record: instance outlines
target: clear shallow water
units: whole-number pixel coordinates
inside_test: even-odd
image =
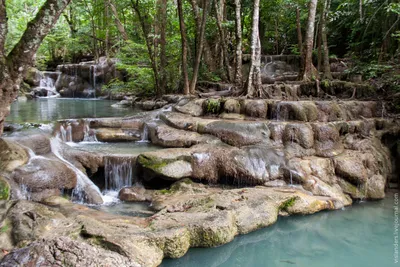
[[[377,202],[363,202],[343,210],[324,212],[306,216],[293,216],[279,219],[277,223],[267,228],[238,237],[230,243],[217,248],[199,248],[191,249],[184,257],[175,260],[169,259],[165,260],[161,266],[166,267],[213,267],[217,266],[230,267],[272,267],[276,266],[325,267],[375,267],[400,266],[393,261],[394,249],[394,202],[393,195],[389,195],[385,200]]]
[[[110,106],[117,101],[90,99],[40,98],[38,99],[23,101],[25,100],[12,102],[10,115],[7,117],[6,121],[15,123],[32,122],[40,123],[41,122],[49,122],[63,119],[107,117],[121,117],[138,113],[135,110],[127,108],[114,108]]]
[[[151,216],[154,212],[151,212],[149,207],[149,203],[145,202],[116,202],[118,203],[113,203],[109,205],[92,206],[92,208],[98,210],[109,213],[119,215],[137,217],[147,217]]]

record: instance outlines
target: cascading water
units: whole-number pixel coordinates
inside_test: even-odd
[[[143,127],[143,131],[142,133],[141,140],[137,142],[149,142],[149,138],[148,127],[146,123],[145,123]]]
[[[70,125],[68,125],[65,129],[63,125],[61,125],[60,128],[60,136],[59,134],[60,139],[64,142],[73,142],[72,137],[72,126]]]
[[[124,187],[132,186],[133,182],[133,162],[131,158],[117,157],[106,157],[105,160],[105,190],[119,190]]]
[[[82,171],[77,168],[72,164],[63,158],[60,152],[61,147],[59,138],[55,137],[56,138],[51,138],[50,142],[51,146],[51,150],[54,155],[76,173],[77,179],[77,186],[73,189],[71,197],[72,201],[79,203],[86,203],[87,199],[86,190],[90,190],[90,192],[98,195],[98,197],[102,198],[102,195],[99,189]]]
[[[59,95],[56,90],[55,85],[55,81],[50,76],[51,73],[44,72],[43,75],[40,80],[39,88],[44,89],[47,91],[47,97],[59,97]]]
[[[118,196],[119,191],[123,188],[132,186],[134,184],[133,175],[133,162],[132,158],[122,157],[105,157],[105,189],[103,192],[103,198],[106,205],[109,204],[115,203],[119,201]]]
[[[91,79],[93,91],[93,97],[96,98],[96,81],[97,69],[97,65],[92,65],[90,66],[91,74]]]
[[[84,137],[83,142],[98,142],[95,131],[91,130],[89,124],[90,122],[85,121],[84,124],[84,129],[83,127],[84,133]]]

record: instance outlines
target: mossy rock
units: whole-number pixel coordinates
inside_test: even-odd
[[[203,104],[203,109],[204,113],[211,114],[219,114],[221,110],[221,103],[219,99],[207,99]]]
[[[0,171],[3,171],[10,172],[19,167],[27,163],[29,158],[27,151],[17,144],[3,139],[0,139]]]
[[[295,202],[297,198],[298,197],[293,197],[283,202],[279,207],[279,211],[286,211],[295,204]]]
[[[10,197],[10,189],[11,189],[9,184],[6,179],[0,176],[0,200],[8,200]]]

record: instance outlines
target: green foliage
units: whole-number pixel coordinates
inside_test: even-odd
[[[205,103],[206,111],[207,113],[214,114],[218,114],[220,112],[221,106],[220,101],[217,99],[207,99]]]
[[[0,226],[0,233],[6,233],[9,229],[10,228],[8,224],[4,224],[1,228]]]
[[[297,197],[293,197],[291,198],[288,200],[287,200],[284,202],[279,206],[279,210],[286,211],[295,204],[296,198]]]
[[[375,78],[379,77],[386,72],[391,70],[393,67],[389,65],[385,65],[376,63],[377,62],[365,63],[359,62],[356,64],[351,68],[345,71],[350,74],[360,74],[362,75],[364,79],[368,79]]]

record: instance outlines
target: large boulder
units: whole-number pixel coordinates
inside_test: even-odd
[[[57,238],[39,240],[30,244],[29,246],[23,248],[17,249],[6,255],[0,264],[0,266],[72,266],[122,266],[138,267],[142,265],[116,252],[99,247],[92,246],[83,242],[74,240],[68,237],[55,237]]]
[[[268,106],[265,100],[245,100],[244,103],[245,113],[247,116],[261,118],[266,118],[268,109]]]
[[[198,128],[198,132],[213,135],[219,138],[224,142],[230,145],[237,146],[237,147],[257,144],[263,142],[268,142],[270,134],[268,126],[265,122],[241,122],[219,121],[215,121],[202,126],[203,127]]]
[[[368,173],[363,163],[362,158],[354,156],[344,155],[336,156],[334,160],[335,167],[335,171],[337,175],[344,178],[350,182],[354,184],[362,184],[366,182],[368,177]]]
[[[28,152],[24,148],[10,140],[5,140],[7,139],[0,138],[0,171],[3,171],[10,172],[19,167],[27,163],[29,159],[29,157]]]
[[[203,104],[205,100],[203,99],[196,99],[198,100],[193,100],[181,106],[179,105],[174,106],[174,110],[175,110],[182,113],[191,115],[192,116],[201,116],[204,114],[203,109]]]
[[[162,123],[152,123],[148,125],[150,135],[150,139],[153,144],[159,145],[165,147],[189,147],[197,144],[204,143],[210,143],[219,140],[215,137],[210,135],[202,135],[196,132],[181,130],[170,127]]]
[[[29,164],[23,166],[16,169],[13,173],[12,179],[17,183],[22,186],[23,185],[27,187],[32,192],[39,192],[46,189],[72,189],[76,187],[77,181],[77,177],[75,172],[71,168],[67,166],[63,163],[57,160],[48,159],[43,157],[36,157],[30,160]]]

